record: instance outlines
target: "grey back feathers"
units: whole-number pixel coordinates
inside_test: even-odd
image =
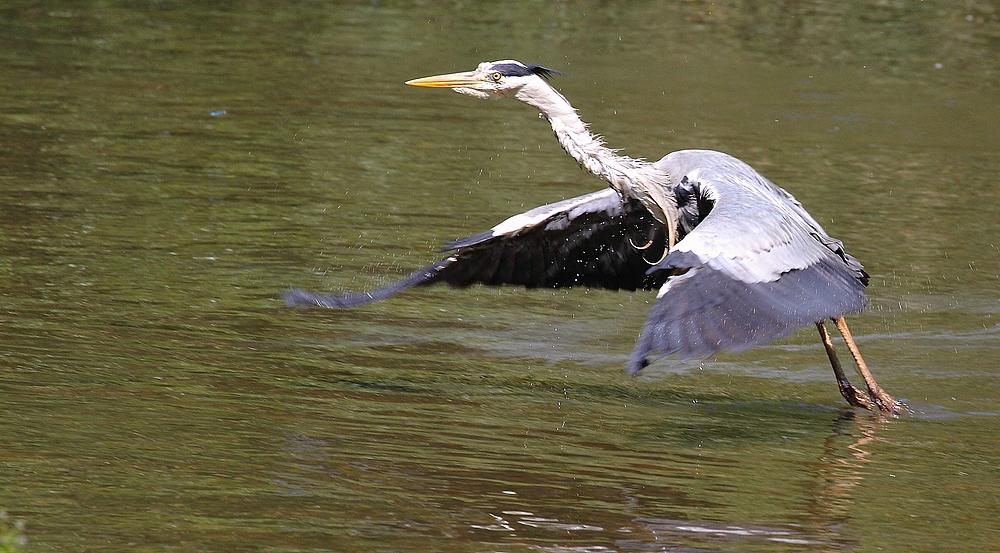
[[[788,335],[801,326],[865,308],[864,288],[869,280],[860,263],[844,251],[841,243],[829,236],[792,196],[737,159],[714,151],[690,150],[671,153],[654,165],[677,179],[675,190],[687,199],[680,210],[689,209],[693,216],[681,216],[681,227],[697,218],[695,225],[651,271],[671,274],[664,284],[627,367],[629,373],[640,371],[651,357],[676,354],[682,357],[706,356],[721,350],[741,351]],[[703,207],[690,209],[692,204],[712,207],[702,218]]]

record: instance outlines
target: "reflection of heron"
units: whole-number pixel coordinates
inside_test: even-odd
[[[289,304],[344,308],[379,300],[411,286],[445,282],[455,286],[517,284],[533,287],[593,286],[614,289],[659,289],[658,299],[642,331],[626,370],[633,375],[649,364],[649,359],[672,354],[682,358],[705,356],[722,350],[741,351],[786,336],[804,324],[817,324],[843,395],[851,405],[893,413],[902,405],[878,386],[865,365],[841,315],[863,310],[868,276],[858,261],[844,251],[842,243],[828,236],[797,200],[744,163],[726,154],[704,150],[677,151],[654,163],[619,155],[590,131],[567,100],[545,81],[554,70],[510,60],[483,63],[474,71],[416,79],[406,83],[414,86],[451,88],[463,94],[486,99],[514,98],[537,108],[548,121],[561,145],[584,169],[606,180],[612,188],[540,207],[509,218],[486,232],[448,244],[452,255],[389,286],[368,292],[325,297],[293,288],[284,295]],[[851,385],[842,371],[823,321],[832,317],[843,336],[867,385],[868,394]]]

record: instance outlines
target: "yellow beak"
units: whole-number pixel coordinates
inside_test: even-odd
[[[456,73],[432,76],[410,80],[405,82],[406,85],[422,87],[441,88],[475,88],[484,83],[484,77],[475,72],[464,72],[460,73]]]

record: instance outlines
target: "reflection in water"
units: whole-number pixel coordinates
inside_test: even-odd
[[[801,545],[828,546],[828,542],[818,539],[812,534],[797,525],[730,524],[707,522],[652,519],[637,519],[652,536],[652,541],[622,540],[619,545],[623,551],[674,551],[680,543],[692,548],[692,544],[710,546],[704,551],[718,551],[720,546],[726,551],[738,551],[749,544],[762,541]],[[695,545],[695,550],[701,550]]]
[[[759,522],[725,523],[703,520],[638,517],[611,531],[629,537],[620,537],[614,541],[614,548],[596,544],[586,545],[587,538],[578,535],[569,541],[579,545],[564,545],[539,548],[546,551],[629,551],[642,552],[665,551],[741,551],[763,542],[804,546],[821,551],[849,551],[857,548],[860,542],[842,535],[849,522],[855,488],[864,480],[864,466],[869,460],[870,453],[866,446],[878,439],[875,433],[886,424],[885,419],[866,413],[844,410],[833,421],[833,431],[823,442],[823,454],[815,465],[813,477],[820,487],[812,499],[808,517],[801,523],[769,523]],[[509,533],[512,543],[523,543],[517,537],[518,525],[558,532],[553,537],[579,531],[604,531],[600,526],[543,517],[529,511],[508,511],[489,515],[494,521],[486,525],[472,524],[475,529]],[[630,509],[638,507],[640,502],[624,490]]]
[[[632,539],[618,541],[623,551],[675,551],[675,544],[713,546],[707,550],[716,551],[720,545],[727,551],[739,551],[749,543],[764,541],[811,546],[824,551],[843,551],[855,549],[859,543],[840,535],[850,519],[854,490],[864,479],[863,467],[871,453],[864,447],[878,439],[875,432],[886,423],[884,417],[845,409],[833,423],[833,431],[824,442],[823,453],[816,464],[814,477],[821,486],[811,502],[809,522],[797,524],[749,523],[738,524],[688,520],[636,519],[652,537],[652,541]]]
[[[844,411],[834,423],[834,430],[824,442],[824,455],[818,460],[818,478],[821,484],[812,512],[816,515],[817,520],[827,521],[829,525],[846,523],[852,503],[852,492],[864,479],[863,467],[871,453],[865,447],[878,439],[876,435],[877,430],[887,422],[876,417],[866,416],[853,411]]]
[[[580,531],[603,531],[604,529],[598,526],[584,524],[560,522],[558,519],[554,519],[535,516],[531,512],[523,511],[502,511],[503,515],[510,517],[518,524],[541,529],[567,532]],[[497,522],[487,526],[472,524],[471,528],[486,530],[512,532],[516,531],[515,527],[502,516],[489,514]]]
[[[493,427],[467,433],[454,432],[448,458],[421,459],[422,451],[407,444],[405,434],[415,432],[418,444],[424,431],[441,437],[443,431],[418,427],[358,436],[346,425],[342,434],[323,439],[298,436],[289,442],[288,452],[294,455],[298,469],[279,475],[276,482],[288,496],[310,501],[326,488],[325,479],[336,481],[341,494],[352,488],[356,490],[341,499],[378,517],[351,523],[351,531],[385,539],[429,522],[406,506],[407,501],[435,506],[435,518],[451,521],[449,535],[471,532],[481,543],[502,543],[504,548],[522,546],[551,551],[741,551],[766,544],[808,546],[809,550],[848,551],[858,548],[860,542],[850,529],[856,501],[879,431],[894,424],[862,412],[838,411],[830,423],[832,431],[816,443],[822,448],[816,461],[802,463],[801,473],[774,473],[762,484],[777,487],[785,479],[798,480],[813,489],[802,493],[805,504],[802,514],[785,520],[763,519],[721,520],[696,517],[699,512],[709,515],[723,507],[701,499],[713,495],[712,486],[686,494],[653,488],[653,482],[662,485],[679,471],[697,488],[699,477],[661,452],[658,468],[648,471],[648,483],[623,487],[622,482],[636,479],[641,471],[628,467],[621,476],[597,467],[584,468],[571,456],[562,456],[560,471],[537,472],[546,457],[516,455],[492,456],[488,442],[506,441]],[[695,465],[708,482],[727,475],[733,461],[720,459]],[[672,511],[687,516],[667,518],[654,515]],[[582,508],[587,505],[600,504],[602,509]],[[764,488],[761,494],[782,493]],[[586,477],[591,484],[573,483]],[[569,441],[559,448],[566,453]]]

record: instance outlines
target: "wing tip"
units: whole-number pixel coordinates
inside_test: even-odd
[[[357,297],[365,295],[363,294],[335,296],[337,295],[324,295],[318,294],[294,287],[291,287],[280,295],[287,307],[297,307],[301,308],[314,307],[321,307],[335,309],[343,309],[368,302]]]
[[[652,363],[648,360],[644,354],[640,359],[634,356],[630,359],[625,368],[624,373],[629,376],[636,376],[644,369]]]
[[[364,292],[350,292],[337,295],[323,295],[292,287],[280,295],[288,307],[320,307],[336,309],[344,309],[362,305],[385,299],[413,286],[433,284],[439,280],[442,271],[456,259],[452,256],[417,271],[400,280],[381,288]]]

